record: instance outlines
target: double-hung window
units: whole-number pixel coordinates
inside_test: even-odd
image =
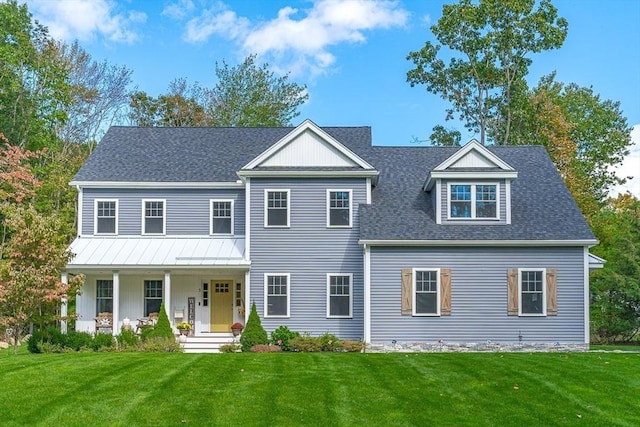
[[[280,273],[278,274],[265,274],[265,317],[289,317],[289,283],[290,275],[287,273]]]
[[[327,190],[327,227],[351,227],[352,210],[351,209],[351,190]]]
[[[165,200],[143,200],[143,234],[165,234],[166,215],[165,214]]]
[[[117,234],[117,224],[118,200],[103,200],[95,199],[95,223],[94,234]]]
[[[423,269],[414,269],[413,274],[413,281],[414,296],[413,307],[413,315],[420,316],[440,316],[440,273],[439,269],[421,270]]]
[[[519,315],[529,315],[533,316],[538,315],[542,316],[546,314],[546,276],[545,269],[519,269],[519,279],[518,288],[520,296]]]
[[[148,316],[150,312],[151,313],[159,313],[162,300],[163,284],[163,280],[144,280],[144,316]]]
[[[289,201],[290,191],[288,190],[265,190],[265,227],[289,227],[290,211],[290,205]]]
[[[222,234],[231,235],[234,233],[233,226],[234,205],[232,200],[211,200],[211,234]]]
[[[497,184],[449,184],[449,218],[454,219],[498,219],[498,188]]]
[[[327,281],[328,290],[327,299],[327,317],[348,318],[352,318],[352,275],[327,274]]]
[[[96,281],[96,316],[100,313],[106,312],[113,313],[113,280],[102,280],[100,279]]]

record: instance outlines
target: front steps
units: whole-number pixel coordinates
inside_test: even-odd
[[[239,338],[238,336],[234,342],[234,337],[232,333],[199,333],[196,335],[187,337],[181,341],[181,346],[185,353],[219,353],[220,346],[225,345],[223,344],[239,343]]]

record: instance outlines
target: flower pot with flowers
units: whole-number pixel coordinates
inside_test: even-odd
[[[192,327],[191,326],[188,322],[181,322],[176,325],[176,327],[182,336],[183,335],[188,336],[190,331]]]
[[[244,328],[244,326],[242,323],[236,322],[231,325],[231,330],[234,336],[234,337],[240,335],[242,332]]]

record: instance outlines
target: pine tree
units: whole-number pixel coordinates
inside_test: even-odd
[[[255,301],[252,304],[251,310],[247,324],[240,339],[241,346],[243,352],[248,352],[254,345],[263,344],[268,344],[268,338],[267,333],[263,327],[259,316],[257,312]]]

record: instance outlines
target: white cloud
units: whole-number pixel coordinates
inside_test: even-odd
[[[176,19],[181,19],[191,13],[195,8],[193,1],[189,0],[179,0],[178,2],[171,4],[167,5],[162,11],[162,15],[170,17]]]
[[[262,58],[275,60],[274,67],[291,71],[293,75],[308,72],[320,75],[336,63],[336,56],[329,51],[329,47],[344,43],[366,43],[365,31],[405,26],[410,13],[400,7],[397,1],[381,0],[316,0],[310,9],[297,9],[288,6],[280,9],[276,17],[270,20],[252,24],[245,17],[240,17],[226,5],[219,3],[214,7],[207,9],[187,22],[184,39],[190,42],[204,42],[214,35],[218,35],[238,43],[243,55],[256,54]]]
[[[131,11],[127,13],[117,13],[115,9],[115,2],[108,0],[71,0],[59,1],[37,0],[27,0],[28,5],[35,18],[48,27],[50,35],[57,40],[69,40],[78,39],[82,41],[88,41],[100,35],[111,41],[116,42],[132,43],[138,39],[138,34],[131,28],[136,24],[146,22],[147,16],[143,12]]]
[[[632,177],[625,182],[627,183],[614,187],[610,193],[613,197],[620,193],[631,192],[635,197],[640,198],[640,124],[636,124],[632,129],[631,134],[631,141],[630,152],[619,166],[615,168],[616,175],[621,178],[625,178]]]

